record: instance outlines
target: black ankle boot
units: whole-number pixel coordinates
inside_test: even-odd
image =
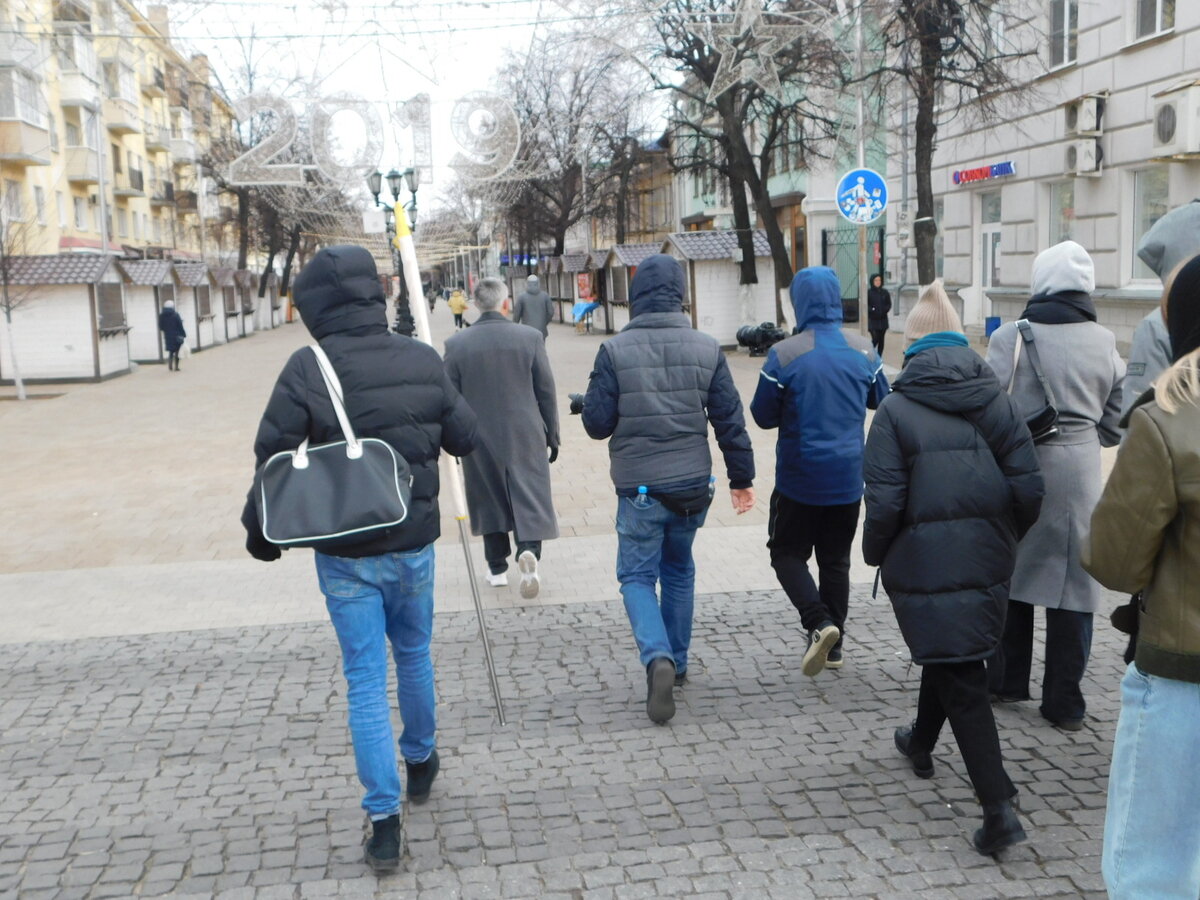
[[[373,834],[365,843],[364,852],[366,862],[376,872],[394,871],[399,867],[402,843],[400,816],[394,815],[384,819],[372,822]]]
[[[983,855],[993,855],[1003,849],[1025,840],[1026,834],[1010,801],[983,805],[984,818],[982,827],[974,833],[974,846]]]

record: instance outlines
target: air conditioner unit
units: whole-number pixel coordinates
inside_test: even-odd
[[[1086,138],[1067,143],[1065,155],[1065,172],[1069,175],[1098,177],[1101,173],[1101,166],[1103,158],[1103,153],[1098,140],[1094,138]]]
[[[1153,97],[1152,140],[1154,156],[1170,156],[1200,153],[1200,86],[1192,85],[1163,92]]]
[[[1102,123],[1105,104],[1105,98],[1096,94],[1079,98],[1069,103],[1064,107],[1065,119],[1065,132],[1067,136],[1099,136],[1103,129]]]

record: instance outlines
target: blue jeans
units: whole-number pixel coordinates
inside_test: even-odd
[[[1196,762],[1196,749],[1200,744],[1200,685],[1146,674],[1130,663],[1122,682],[1122,705],[1117,726],[1110,773],[1103,848],[1102,869],[1110,900],[1194,900],[1200,896],[1200,772]]]
[[[432,543],[418,550],[353,559],[314,553],[318,577],[342,652],[352,741],[359,780],[366,792],[362,804],[372,821],[400,813],[401,789],[387,691],[389,641],[396,666],[399,707],[404,728],[398,744],[405,761],[423,763],[434,751],[436,722],[433,670],[430,652],[433,613],[434,551]]]
[[[618,539],[617,575],[643,667],[659,657],[673,659],[677,673],[686,672],[693,616],[695,568],[691,552],[696,532],[703,524],[708,510],[689,516],[680,516],[668,510],[657,500],[647,498],[645,508],[638,508],[633,497],[619,497],[616,524]],[[661,584],[661,605],[655,588]]]

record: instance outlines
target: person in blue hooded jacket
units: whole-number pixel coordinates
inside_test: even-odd
[[[764,429],[778,428],[775,488],[770,500],[768,548],[779,582],[799,614],[809,637],[801,668],[808,677],[842,665],[842,646],[848,609],[850,556],[864,490],[863,473],[864,424],[867,408],[874,409],[890,390],[880,359],[867,339],[843,333],[841,287],[833,268],[819,266],[802,269],[795,275],[790,289],[798,333],[775,345],[768,354],[750,410],[756,423]],[[815,551],[820,587],[809,572],[808,561]]]
[[[685,683],[693,617],[695,567],[691,551],[696,532],[703,525],[715,486],[708,436],[710,422],[724,458],[734,508],[740,515],[753,507],[754,458],[739,396],[717,339],[693,329],[689,317],[682,313],[684,272],[675,258],[660,254],[649,257],[638,268],[630,288],[631,322],[599,348],[582,407],[583,426],[592,439],[609,439],[610,472],[618,497],[616,528],[618,536],[617,576],[647,679],[647,716],[660,725],[674,716],[673,688]]]

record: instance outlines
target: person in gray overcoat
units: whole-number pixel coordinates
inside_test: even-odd
[[[1079,553],[1102,489],[1100,449],[1120,443],[1119,422],[1125,365],[1117,352],[1114,334],[1097,323],[1093,300],[1094,270],[1091,258],[1081,245],[1068,240],[1043,251],[1033,262],[1032,296],[1021,318],[1029,320],[1038,358],[1059,410],[1058,434],[1036,447],[1047,490],[1038,522],[1020,542],[1001,647],[989,663],[989,686],[995,698],[1002,701],[1028,700],[1032,657],[1034,606],[1046,608],[1046,658],[1042,684],[1041,715],[1063,730],[1080,730],[1086,709],[1080,686],[1090,652],[1093,614],[1100,606],[1101,588],[1080,565]],[[1027,417],[1045,407],[1045,397],[1015,323],[1006,323],[992,335],[986,361]]]
[[[475,303],[482,315],[469,328],[448,338],[444,360],[448,377],[477,415],[479,438],[474,452],[462,459],[472,533],[483,536],[489,583],[496,587],[507,585],[508,556],[512,553],[509,532],[516,543],[521,595],[531,600],[541,588],[538,567],[543,541],[558,537],[557,517],[552,502],[549,464],[556,461],[560,439],[554,380],[542,336],[535,328],[510,322],[503,313],[509,296],[505,284],[497,278],[484,278],[475,289]]]
[[[527,279],[527,290],[518,296],[513,313],[513,322],[527,325],[540,331],[544,338],[548,336],[548,323],[553,319],[554,307],[551,296],[541,289],[538,276],[530,275]]]

